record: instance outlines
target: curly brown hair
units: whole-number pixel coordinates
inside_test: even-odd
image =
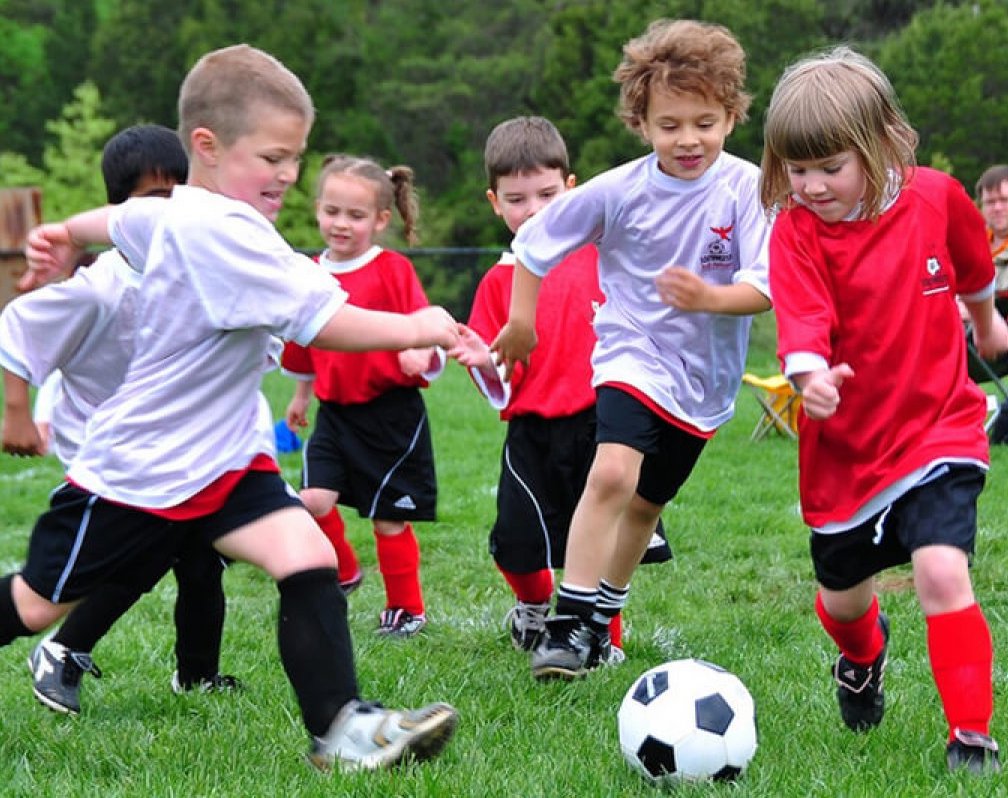
[[[722,105],[736,123],[746,120],[751,97],[744,89],[746,74],[744,50],[727,28],[717,24],[687,20],[658,19],[650,24],[644,34],[627,42],[623,48],[623,58],[613,75],[613,80],[620,84],[620,99],[617,113],[630,130],[640,135],[647,114],[651,88],[658,87],[667,90],[701,95]]]

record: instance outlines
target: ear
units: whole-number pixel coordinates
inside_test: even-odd
[[[733,131],[736,123],[736,115],[733,113],[728,113],[727,118],[725,137],[727,138]]]
[[[374,232],[378,233],[384,231],[390,222],[391,221],[392,213],[391,209],[379,210],[376,216],[376,220],[374,228]]]
[[[211,166],[216,165],[219,149],[219,143],[215,134],[206,127],[197,127],[190,133],[190,150],[193,158],[198,158],[204,165]]]
[[[486,193],[486,197],[490,203],[494,211],[497,216],[503,216],[499,201],[495,192],[491,189],[487,189]]]
[[[576,176],[572,171],[568,176],[565,182],[566,188],[569,190],[575,187],[576,183]]]

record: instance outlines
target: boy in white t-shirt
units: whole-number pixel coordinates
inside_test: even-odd
[[[315,346],[355,350],[455,345],[459,325],[440,307],[405,315],[369,311],[350,306],[337,282],[284,241],[273,226],[287,189],[296,179],[315,110],[300,80],[273,57],[246,45],[235,45],[203,55],[182,82],[179,100],[180,136],[190,155],[189,184],[176,188],[170,199],[134,199],[122,205],[91,211],[31,232],[26,252],[36,278],[66,268],[85,243],[114,243],[131,264],[144,263],[135,351],[121,388],[96,411],[81,449],[68,470],[69,484],[52,496],[51,509],[38,520],[23,572],[0,579],[0,644],[46,627],[99,580],[157,557],[181,534],[200,535],[225,556],[256,564],[277,581],[280,597],[278,639],[281,658],[313,742],[308,759],[318,767],[379,768],[437,755],[456,727],[457,712],[441,702],[412,711],[394,711],[359,699],[344,595],[338,584],[334,550],[283,478],[256,431],[262,363],[273,336]],[[62,550],[50,544],[61,533],[66,538]],[[49,547],[40,551],[41,530],[46,531]],[[77,541],[78,528],[90,533]]]
[[[534,326],[540,280],[575,249],[594,242],[598,250],[599,281],[606,300],[595,317],[596,344],[592,360],[597,399],[597,452],[569,531],[564,578],[557,592],[556,612],[531,655],[535,678],[575,678],[605,661],[610,642],[606,623],[626,604],[630,582],[662,510],[689,476],[707,440],[732,416],[747,350],[750,315],[770,309],[767,268],[768,223],[758,198],[758,167],[722,151],[726,137],[746,115],[750,97],[744,92],[745,54],[737,42],[723,26],[686,20],[659,20],[624,47],[624,57],[614,76],[621,85],[621,118],[653,148],[653,153],[610,170],[560,196],[520,227],[512,246],[517,260],[508,322],[492,345],[509,374],[517,362],[526,363],[536,340]]]

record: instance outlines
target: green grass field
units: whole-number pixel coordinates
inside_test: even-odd
[[[0,796],[473,796],[646,796],[658,793],[625,766],[617,740],[616,711],[625,691],[640,672],[665,660],[694,656],[714,661],[739,675],[756,699],[760,745],[751,767],[737,784],[691,785],[675,790],[684,796],[911,796],[1008,795],[1004,782],[947,775],[944,764],[945,725],[928,666],[923,622],[905,569],[886,574],[882,601],[892,620],[886,720],[875,732],[857,737],[842,727],[828,674],[834,654],[812,611],[814,590],[805,529],[797,512],[795,443],[779,438],[749,442],[758,407],[746,393],[739,394],[737,417],[714,438],[684,489],[664,514],[675,561],[638,571],[625,617],[627,663],[571,684],[533,682],[526,656],[512,650],[501,621],[512,601],[486,550],[486,531],[492,519],[502,426],[455,365],[427,392],[440,478],[440,521],[419,526],[430,625],[417,640],[380,640],[373,632],[384,599],[370,529],[355,517],[347,524],[368,575],[349,603],[362,692],[389,705],[415,705],[442,698],[459,707],[461,722],[453,742],[436,762],[381,774],[317,774],[302,761],[308,742],[275,649],[276,589],[266,577],[239,563],[226,573],[228,612],[221,669],[242,677],[248,688],[236,696],[179,696],[172,695],[174,586],[170,578],[142,601],[94,650],[105,677],[83,681],[83,715],[73,719],[50,713],[35,702],[25,661],[35,640],[17,640],[0,657]],[[997,450],[982,501],[974,581],[996,641],[994,735],[1008,743],[1004,706],[1008,632],[1007,451]],[[28,532],[62,473],[55,459],[26,460],[0,456],[3,505],[0,568],[7,573],[23,559]],[[766,321],[757,328],[751,366],[762,373],[772,372]],[[283,409],[292,386],[279,375],[269,375],[266,388],[276,411]],[[299,458],[284,456],[284,473],[296,485]]]

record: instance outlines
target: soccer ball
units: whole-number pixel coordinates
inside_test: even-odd
[[[637,678],[626,693],[618,712],[619,737],[622,751],[629,764],[649,780],[658,783],[712,779],[734,779],[740,775],[753,757],[757,747],[754,701],[744,684],[734,675],[719,666],[697,659],[682,659],[665,663],[647,671]]]

